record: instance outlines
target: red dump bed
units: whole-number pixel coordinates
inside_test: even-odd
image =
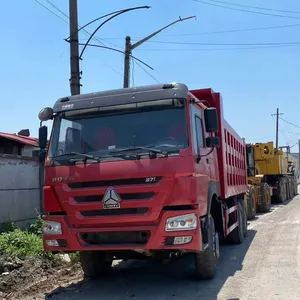
[[[216,107],[218,113],[219,131],[217,135],[220,139],[220,146],[217,151],[218,159],[218,167],[221,192],[221,198],[225,199],[231,196],[246,193],[247,189],[247,178],[246,155],[246,151],[245,140],[239,136],[231,126],[227,122],[224,118],[223,111],[222,97],[221,97],[220,93],[216,93],[211,89],[203,89],[190,91],[197,99],[208,101],[203,103],[207,106]]]

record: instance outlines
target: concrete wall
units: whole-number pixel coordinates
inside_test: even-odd
[[[22,227],[31,221],[36,218],[36,210],[40,211],[41,202],[40,199],[40,171],[38,159],[9,155],[2,155],[0,157],[0,226],[7,222],[13,221]]]
[[[38,147],[34,147],[29,145],[25,145],[23,149],[22,150],[22,156],[28,157],[32,157],[33,156],[32,154],[34,153],[31,153],[35,150],[39,150],[39,148]]]

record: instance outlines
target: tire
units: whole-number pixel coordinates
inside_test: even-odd
[[[286,181],[286,179],[285,178],[281,178],[280,177],[278,186],[279,192],[277,196],[277,202],[280,203],[284,203],[287,199]]]
[[[271,196],[269,186],[267,183],[262,183],[260,187],[260,194],[261,196],[260,203],[258,206],[258,211],[264,213],[269,212],[271,208]]]
[[[240,200],[238,200],[240,203],[242,207],[243,215],[243,231],[244,237],[246,237],[248,233],[248,228],[247,215],[247,211],[246,206],[244,201]]]
[[[248,189],[245,195],[247,208],[247,218],[248,220],[252,220],[255,218],[257,211],[257,206],[255,194],[255,190],[254,186],[250,185],[249,184]]]
[[[294,194],[294,182],[293,178],[290,178],[290,198],[293,199],[295,195]]]
[[[208,240],[209,244],[205,251],[199,253],[195,253],[195,267],[197,276],[199,279],[206,280],[213,279],[216,274],[217,263],[219,258],[219,241],[218,234],[215,230],[215,227],[213,218],[210,214],[208,217]]]
[[[97,278],[102,277],[108,274],[111,268],[112,264],[112,258],[108,258],[105,252],[101,251],[83,251],[79,253],[79,254],[81,266],[83,270],[84,274],[85,277],[93,279]]]
[[[238,204],[238,225],[228,236],[229,243],[230,242],[234,244],[242,244],[247,233],[247,225],[244,225],[248,223],[246,221],[245,223],[246,217],[245,212],[243,206],[239,201]]]
[[[294,183],[294,196],[297,196],[298,194],[298,189],[297,178],[295,178],[293,179]]]
[[[286,185],[287,195],[286,199],[289,200],[292,198],[291,187],[291,182],[290,178],[287,178],[286,181]]]

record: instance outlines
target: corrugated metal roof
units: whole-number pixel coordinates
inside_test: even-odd
[[[36,138],[23,136],[15,134],[12,134],[0,132],[0,137],[5,138],[21,143],[25,145],[30,145],[36,147],[38,147],[38,140]]]

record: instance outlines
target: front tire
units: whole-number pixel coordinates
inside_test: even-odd
[[[79,254],[81,266],[83,270],[84,274],[85,277],[93,279],[105,276],[111,270],[112,262],[113,260],[107,256],[105,252],[101,251],[83,251],[79,253]]]
[[[199,253],[195,253],[195,263],[196,273],[199,279],[205,279],[203,280],[213,279],[216,274],[217,263],[219,258],[219,239],[218,234],[215,230],[215,227],[213,218],[210,214],[208,217],[208,247],[204,251]]]

